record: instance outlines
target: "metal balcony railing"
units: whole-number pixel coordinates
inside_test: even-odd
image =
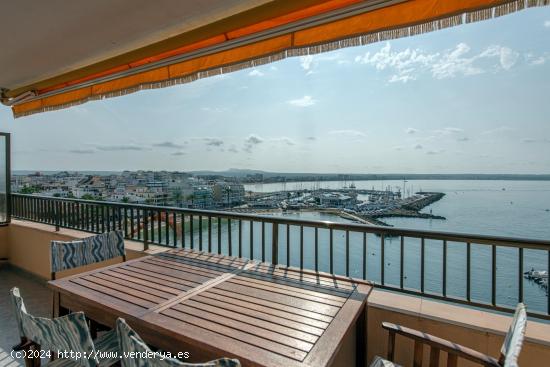
[[[349,223],[304,220],[275,215],[255,215],[224,211],[213,211],[46,197],[32,195],[12,194],[12,216],[16,218],[94,233],[100,233],[114,229],[122,229],[127,239],[143,242],[146,249],[152,244],[163,246],[180,247],[246,258],[368,280],[379,288],[500,311],[513,312],[516,302],[526,302],[531,316],[550,320],[550,298],[548,294],[548,278],[538,279],[536,284],[525,277],[524,268],[536,267],[540,270],[550,270],[550,241],[542,240],[405,229]]]

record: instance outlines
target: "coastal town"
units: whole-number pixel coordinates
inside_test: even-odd
[[[399,188],[392,190],[389,186],[385,190],[365,189],[358,189],[353,182],[348,184],[344,181],[341,188],[333,189],[316,187],[312,188],[299,188],[269,192],[257,192],[245,189],[245,184],[262,183],[263,177],[256,173],[240,177],[206,174],[194,174],[183,172],[153,171],[124,171],[119,173],[95,174],[62,171],[55,173],[45,173],[13,174],[12,179],[13,192],[24,194],[77,199],[116,202],[203,209],[227,210],[258,213],[268,213],[276,211],[309,211],[328,212],[360,223],[386,225],[380,218],[388,217],[415,217],[437,219],[446,219],[441,216],[420,212],[426,206],[441,199],[445,194],[421,191],[405,194]]]

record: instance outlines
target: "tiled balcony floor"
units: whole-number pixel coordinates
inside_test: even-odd
[[[24,366],[24,362],[22,359],[14,360],[10,355],[13,346],[19,343],[19,336],[15,319],[13,314],[11,300],[9,296],[9,290],[16,285],[20,290],[25,302],[28,311],[32,314],[38,316],[50,317],[52,308],[51,307],[52,296],[50,290],[46,287],[46,283],[34,277],[14,269],[4,263],[0,263],[0,367],[10,366],[8,367]]]

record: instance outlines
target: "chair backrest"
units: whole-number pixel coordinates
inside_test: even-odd
[[[21,337],[31,341],[39,345],[42,350],[47,350],[51,351],[55,354],[58,352],[74,352],[73,357],[80,367],[97,367],[99,363],[95,355],[95,348],[86,320],[84,313],[78,312],[54,319],[31,316],[26,310],[25,305],[18,288],[13,288],[11,291],[11,297],[15,314]],[[76,359],[77,355],[76,353],[80,353],[80,358]],[[68,354],[67,359],[72,358]]]
[[[523,303],[519,303],[516,308],[515,314],[507,333],[503,344],[501,348],[501,352],[499,360],[499,363],[505,367],[518,367],[517,359],[518,359],[522,346],[524,338],[527,321],[527,316],[525,307]]]
[[[121,363],[123,367],[141,367],[145,366],[150,367],[237,367],[242,366],[238,360],[225,358],[215,360],[199,364],[194,363],[190,364],[173,358],[169,358],[157,352],[154,358],[146,358],[153,355],[152,351],[133,329],[126,323],[124,319],[120,318],[117,321],[117,333],[119,341],[120,350],[122,354]]]
[[[83,239],[66,242],[62,241],[51,241],[51,271],[53,276],[57,272],[107,260],[121,256],[125,257],[124,238],[123,232],[119,230],[115,230]]]

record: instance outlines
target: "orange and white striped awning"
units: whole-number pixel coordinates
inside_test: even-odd
[[[60,64],[55,70],[65,70],[45,79],[34,80],[23,85],[17,85],[17,79],[10,86],[2,85],[2,73],[10,73],[9,65],[2,65],[0,56],[0,87],[4,87],[1,101],[11,106],[15,117],[62,108],[92,100],[122,95],[145,89],[164,87],[192,81],[197,79],[276,61],[288,57],[312,54],[433,31],[466,23],[489,19],[536,6],[550,5],[550,0],[324,0],[307,0],[237,1],[230,1],[237,14],[225,13],[222,18],[209,22],[205,19],[194,28],[151,44],[140,44],[128,51],[87,65],[66,70]],[[207,7],[217,1],[205,1],[201,6]],[[53,42],[64,42],[64,40],[49,40]],[[109,4],[97,2],[98,6]],[[36,57],[49,57],[45,54]]]

